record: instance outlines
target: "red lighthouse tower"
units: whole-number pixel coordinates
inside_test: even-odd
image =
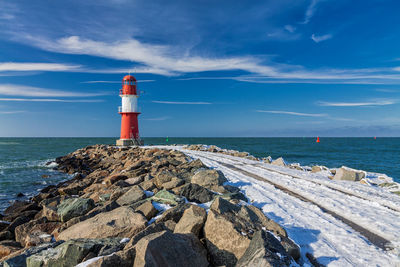
[[[122,88],[120,91],[120,96],[122,99],[122,106],[119,107],[119,114],[121,114],[121,130],[120,139],[115,143],[119,146],[143,145],[143,144],[139,136],[138,120],[138,116],[141,112],[138,112],[138,98],[137,83],[135,77],[128,75],[123,78],[122,84]]]

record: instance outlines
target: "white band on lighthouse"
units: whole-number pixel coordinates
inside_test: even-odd
[[[135,95],[122,95],[122,108],[121,112],[138,112],[137,103],[137,98],[139,98]]]

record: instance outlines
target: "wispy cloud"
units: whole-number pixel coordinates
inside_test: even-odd
[[[342,107],[351,107],[370,106],[379,106],[392,105],[397,103],[399,101],[395,100],[375,100],[377,101],[359,102],[329,102],[321,101],[317,102],[318,105],[323,106]]]
[[[72,71],[80,69],[82,67],[79,65],[62,64],[58,63],[40,63],[26,62],[22,63],[12,62],[2,62],[4,63],[0,63],[0,72],[25,71]]]
[[[302,23],[303,24],[307,24],[309,23],[311,19],[314,15],[316,11],[317,3],[318,5],[319,0],[311,0],[311,1],[306,10],[304,20]]]
[[[0,98],[0,101],[15,102],[57,102],[76,103],[89,103],[104,102],[104,100],[98,99],[52,99],[51,97],[51,99],[25,98]]]
[[[34,87],[21,85],[11,84],[0,84],[0,95],[15,96],[41,97],[87,97],[102,96],[107,94],[105,93],[98,93],[80,92],[64,91],[51,89]]]
[[[294,33],[296,29],[294,26],[290,25],[286,25],[285,24],[284,29],[291,33]]]
[[[18,111],[0,111],[0,114],[15,114],[24,113],[27,111],[20,110]]]
[[[104,83],[117,84],[121,84],[122,81],[84,81],[80,83],[84,83],[91,84]],[[138,83],[153,82],[155,82],[155,80],[137,80]]]
[[[184,102],[168,101],[151,101],[154,103],[165,104],[182,105],[209,105],[213,103],[207,102]]]
[[[268,110],[256,110],[256,112],[265,113],[280,114],[289,115],[298,116],[315,117],[325,117],[328,115],[326,114],[304,113],[288,111],[284,111]]]
[[[319,36],[318,36],[314,34],[312,34],[311,39],[316,43],[320,43],[320,42],[328,40],[332,38],[334,36],[331,34],[327,34]]]
[[[162,117],[154,118],[142,118],[142,120],[153,121],[162,121],[170,119],[170,117],[166,116]]]

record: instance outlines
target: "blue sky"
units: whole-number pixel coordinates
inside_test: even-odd
[[[142,94],[139,100],[142,113],[139,118],[141,136],[395,136],[400,136],[400,3],[396,1],[375,0],[359,1],[334,0],[216,1],[167,1],[87,0],[56,1],[4,0],[0,2],[0,136],[119,136],[120,115],[116,112],[121,100],[118,95],[122,77],[130,71],[136,78]]]

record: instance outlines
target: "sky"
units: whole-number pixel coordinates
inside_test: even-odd
[[[124,0],[66,0],[0,0],[0,137],[118,137],[120,130],[120,116],[117,111],[122,102],[118,95],[123,76],[130,73],[138,79],[140,115],[139,120],[140,136],[145,137],[228,137],[315,136],[400,136],[400,2],[381,0],[269,0],[261,1],[197,0],[144,1]]]

